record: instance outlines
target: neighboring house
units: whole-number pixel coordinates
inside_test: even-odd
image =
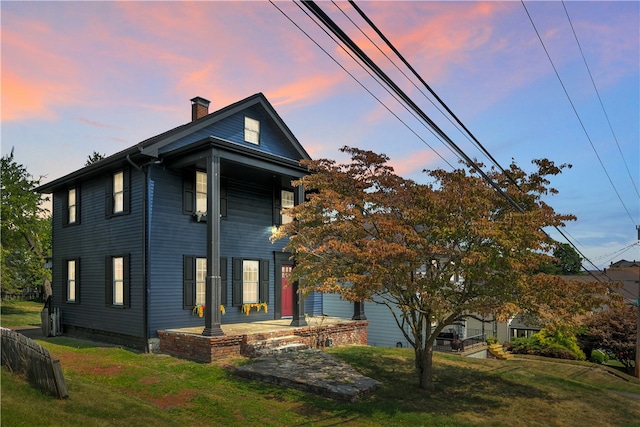
[[[260,93],[208,114],[209,101],[199,97],[192,99],[192,121],[39,187],[36,191],[53,195],[53,254],[52,265],[53,307],[60,309],[64,333],[89,337],[149,351],[158,331],[164,329],[204,326],[203,335],[213,336],[222,335],[221,323],[235,323],[292,317],[292,325],[304,325],[304,314],[322,314],[322,298],[318,293],[300,301],[295,286],[286,286],[286,276],[293,264],[282,250],[287,241],[269,242],[273,227],[290,220],[280,211],[297,203],[304,195],[290,183],[308,173],[299,161],[310,157],[262,93]],[[248,318],[242,311],[243,305],[266,303],[269,312],[252,310]],[[192,312],[198,306],[206,306],[204,320]]]

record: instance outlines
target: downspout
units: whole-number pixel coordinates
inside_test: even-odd
[[[135,169],[144,174],[144,182],[142,219],[143,225],[142,236],[143,240],[142,251],[142,261],[143,265],[142,272],[143,296],[143,329],[144,349],[145,353],[150,353],[149,344],[148,321],[147,315],[148,311],[147,260],[147,247],[148,243],[147,236],[147,231],[148,189],[149,185],[148,168],[148,163],[142,167],[134,163],[127,154],[126,159]]]

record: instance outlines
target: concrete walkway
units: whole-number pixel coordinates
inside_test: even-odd
[[[348,365],[329,354],[318,350],[304,350],[266,356],[254,359],[252,363],[234,369],[237,375],[247,378],[297,389],[317,394],[333,399],[352,402],[373,392],[382,383],[360,374]]]

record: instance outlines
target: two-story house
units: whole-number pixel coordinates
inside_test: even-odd
[[[299,161],[310,157],[263,94],[259,93],[211,113],[207,99],[196,97],[191,100],[192,121],[141,142],[129,148],[39,187],[36,191],[53,195],[52,306],[59,309],[64,333],[98,339],[148,351],[159,329],[203,326],[203,335],[217,336],[222,334],[221,323],[235,323],[291,317],[293,326],[305,325],[304,314],[322,314],[322,299],[319,294],[300,300],[295,285],[287,286],[287,274],[293,263],[283,251],[284,241],[269,242],[273,227],[291,219],[282,214],[282,210],[295,204],[304,195],[290,183],[308,173]],[[248,318],[242,310],[248,304],[266,304],[268,310],[252,311]],[[204,320],[193,313],[200,306],[204,306]]]

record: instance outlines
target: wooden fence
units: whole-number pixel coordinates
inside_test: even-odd
[[[0,327],[1,335],[1,364],[7,367],[10,371],[25,375],[30,384],[36,387],[44,393],[55,396],[60,399],[67,398],[68,394],[66,385],[60,363],[58,359],[52,358],[48,350],[29,338],[12,330]]]

